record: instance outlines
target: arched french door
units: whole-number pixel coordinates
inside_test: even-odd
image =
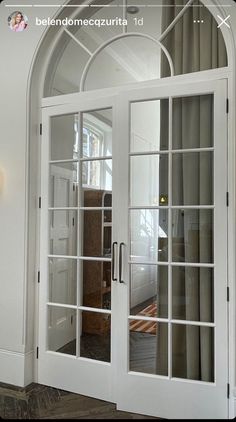
[[[225,80],[207,81],[194,79],[184,83],[177,77],[122,88],[93,91],[43,100],[41,244],[40,261],[41,269],[39,331],[39,382],[45,384],[117,403],[119,409],[167,418],[227,418],[227,258],[227,113],[226,109],[227,85]]]

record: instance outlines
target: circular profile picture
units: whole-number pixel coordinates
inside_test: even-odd
[[[14,32],[21,32],[25,30],[27,28],[28,24],[28,19],[23,13],[19,11],[14,11],[8,18],[8,24],[10,29]]]

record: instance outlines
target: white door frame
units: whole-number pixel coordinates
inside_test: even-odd
[[[218,69],[214,69],[196,72],[158,79],[135,83],[109,88],[103,88],[89,91],[77,92],[76,93],[59,95],[51,97],[43,97],[41,105],[43,108],[48,107],[59,105],[72,104],[78,100],[78,94],[81,99],[86,98],[97,99],[115,95],[119,93],[145,88],[169,87],[172,85],[180,85],[184,86],[188,83],[201,82],[211,82],[223,79],[227,79],[228,80],[231,74],[229,71],[228,67],[223,67]]]
[[[81,103],[83,111],[86,111],[86,105],[85,100],[88,99],[88,105],[87,109],[89,110],[92,102],[94,106],[101,109],[107,106],[107,94],[108,95],[124,92],[123,96],[128,98],[130,91],[132,91],[132,97],[134,92],[137,88],[137,98],[142,98],[142,87],[145,94],[147,88],[150,88],[150,93],[152,93],[153,88],[165,91],[165,87],[169,87],[174,84],[181,97],[185,91],[186,94],[190,91],[186,92],[186,75],[178,77],[168,78],[161,80],[127,86],[122,88],[99,90],[77,94],[72,94],[43,99],[43,107],[50,109],[49,114],[53,114],[53,109],[55,105],[55,114],[58,114],[58,111],[63,114],[63,112],[68,113],[78,111],[78,99]],[[206,93],[207,85],[209,89],[209,73],[212,76],[217,75],[221,79],[225,79],[227,73],[226,69],[221,69],[221,71],[213,71],[201,72],[202,78],[195,74],[190,75],[188,89],[191,89],[192,83],[200,80],[204,87],[203,92],[202,93]],[[41,222],[41,236],[43,236],[44,228],[47,223],[42,211]],[[41,255],[41,277],[47,275],[43,271],[43,262],[45,262]],[[42,174],[42,187],[45,183],[45,178],[48,176],[46,172]],[[41,194],[43,199],[42,206],[43,207],[45,193],[42,188]],[[113,393],[110,397],[110,401],[115,401]],[[117,359],[117,350],[113,350],[114,354]],[[120,293],[115,292],[116,288],[113,287],[114,293],[119,295]],[[43,136],[48,136],[44,131]],[[94,392],[94,396],[97,396],[97,392]],[[122,230],[119,234],[121,239]],[[198,90],[196,94],[201,94]],[[43,124],[43,131],[45,127],[45,124]],[[88,394],[85,389],[84,394]],[[46,157],[42,157],[43,161]],[[47,247],[45,243],[43,247]],[[203,82],[205,78],[207,81]],[[111,386],[109,382],[109,389]],[[111,105],[114,98],[110,103]]]

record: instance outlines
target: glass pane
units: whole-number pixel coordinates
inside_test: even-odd
[[[110,210],[104,210],[104,223],[108,224],[112,222],[112,211]]]
[[[202,1],[194,0],[194,7],[189,7],[181,18],[163,40],[163,43],[167,48],[170,53],[173,52],[172,57],[175,71],[175,75],[178,75],[223,67],[227,66],[227,53],[225,44],[221,30],[218,29],[219,22],[213,16],[210,9],[203,5]],[[180,11],[181,6],[188,2],[185,0],[180,3],[176,1],[174,7],[171,0],[170,4],[172,8],[166,7],[162,7],[162,32],[172,23],[174,18]],[[169,76],[167,61],[163,53],[162,70],[162,77]],[[183,36],[187,24],[188,36]],[[194,22],[199,21],[205,21],[199,24]],[[209,39],[209,43],[205,42]]]
[[[112,109],[105,109],[103,110],[98,110],[93,112],[87,113],[82,113],[83,125],[83,139],[82,156],[86,158],[91,157],[112,156]]]
[[[111,243],[112,237],[111,239],[112,233],[111,226],[105,226],[103,230],[103,256],[107,258],[111,258]]]
[[[173,149],[207,148],[209,147],[213,147],[214,137],[214,118],[213,114],[214,100],[214,95],[202,95],[200,96],[194,96],[174,98],[173,103]]]
[[[96,160],[94,161],[84,161],[82,164],[82,184],[83,188],[86,188],[100,190],[112,190],[112,160]]]
[[[130,145],[131,152],[144,152],[164,150],[168,150],[168,139],[169,117],[169,102],[167,98],[162,100],[157,100],[131,103],[131,122]]]
[[[188,326],[177,324],[173,324],[172,329],[172,373],[173,377],[189,379],[210,382],[214,382],[214,328],[208,327]]]
[[[130,195],[130,200],[131,206],[135,206],[168,205],[168,155],[149,155],[145,156],[136,156],[130,157],[131,174],[130,185],[131,192]]]
[[[49,214],[49,241],[50,246],[49,250],[51,255],[60,255],[77,256],[77,211],[65,210],[59,210],[57,211],[50,211]]]
[[[172,267],[172,319],[181,319],[191,321],[214,322],[214,290],[213,269],[209,268],[193,267]]]
[[[76,355],[76,311],[68,308],[54,307],[48,306],[48,350],[67,354],[72,355]]]
[[[112,206],[112,193],[111,191],[107,191],[96,189],[84,189],[82,192],[82,199],[81,197],[82,206],[86,207],[90,207],[94,208],[103,207],[111,208]],[[111,222],[112,213],[111,210],[103,210],[104,213],[103,217],[104,223],[108,223]]]
[[[212,263],[214,258],[213,255],[214,251],[213,246],[214,242],[213,231],[213,210],[205,210],[183,209],[181,210],[172,210],[172,260],[176,262]]]
[[[142,210],[131,210],[130,213],[131,241],[131,260],[136,261],[146,261],[151,262],[164,261],[168,260],[168,210],[156,210],[144,209]]]
[[[50,182],[49,207],[73,207],[78,205],[78,163],[58,163],[50,165]]]
[[[79,149],[79,121],[78,114],[68,114],[59,116],[51,117],[51,160],[76,159],[78,159]]]
[[[77,261],[72,259],[50,258],[49,261],[49,301],[55,303],[59,303],[71,305],[76,305],[77,303],[76,295],[77,289]]]
[[[105,193],[104,196],[103,205],[106,207],[112,207],[112,197],[111,193]],[[106,222],[111,221],[111,213],[109,214],[104,214],[108,217],[105,217]],[[110,212],[109,210],[108,213]],[[110,218],[109,216],[110,214]]]
[[[177,153],[172,156],[173,163],[172,186],[173,205],[212,205],[214,200],[213,185],[213,152],[198,152],[196,153],[187,153],[181,154]]]
[[[111,362],[111,318],[109,314],[83,311],[81,317],[81,325],[80,348],[80,356],[86,358],[107,362]]]
[[[97,55],[90,68],[86,79],[85,90],[89,90],[105,88],[119,86],[131,83],[160,78],[160,46],[148,39],[134,36],[128,38],[124,38],[121,40],[116,40],[112,43],[112,47],[108,46]],[[122,27],[120,25],[120,31],[122,31]],[[103,71],[98,71],[98,69]]]
[[[81,211],[81,224],[83,224],[83,235],[82,254],[83,256],[98,257],[102,257],[111,258],[112,227],[111,223],[105,223],[104,222],[104,211],[97,210]],[[104,224],[109,224],[105,226]]]
[[[131,272],[130,301],[131,315],[140,315],[148,317],[168,318],[168,267],[161,265],[162,266],[148,265],[131,265]]]
[[[63,32],[60,38],[60,42],[54,47],[51,58],[46,77],[44,89],[44,96],[47,97],[77,92],[78,94],[79,90],[80,78],[88,60],[88,54],[82,47],[69,38],[67,33]],[[82,41],[81,27],[75,36]],[[54,77],[52,79],[52,69],[55,69]],[[86,40],[87,42],[88,36]]]
[[[130,371],[168,376],[168,324],[163,323],[143,320],[138,321],[136,320],[131,320],[129,325],[130,335],[130,355],[129,359],[130,365]]]
[[[82,296],[82,305],[85,306],[90,307],[107,309],[111,309],[111,262],[87,261],[80,261],[81,271],[81,275],[83,288],[81,296]]]

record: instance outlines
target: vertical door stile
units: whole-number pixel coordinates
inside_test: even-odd
[[[114,401],[112,369],[111,338],[111,301],[109,297],[111,288],[111,253],[112,217],[112,133],[112,110],[115,102],[111,96],[95,99],[88,95],[78,96],[76,103],[65,103],[43,109],[42,175],[41,179],[42,191],[42,208],[40,258],[41,282],[39,305],[39,383],[109,401]],[[48,267],[50,261],[50,272]]]
[[[171,155],[173,141],[172,137],[173,133],[173,101],[172,97],[169,97],[169,143],[168,147],[169,151],[168,185],[168,320],[169,318],[168,325],[168,375],[170,380],[172,377],[172,326],[171,322],[172,318],[172,268],[171,264],[172,260],[172,212],[170,207],[172,204],[172,153]]]
[[[114,352],[116,357],[115,363],[116,381],[116,390],[118,395],[123,388],[118,380],[120,376],[120,368],[127,372],[128,350],[128,329],[127,325],[129,288],[128,279],[128,264],[127,260],[128,254],[128,198],[129,194],[128,189],[128,169],[129,151],[128,147],[129,143],[128,135],[129,129],[129,104],[125,103],[121,96],[116,97],[114,136],[114,189],[115,193],[113,206],[115,211],[114,214],[116,218],[114,222],[114,229],[117,237],[113,240],[118,242],[117,253],[117,281],[114,287],[114,302],[113,316],[115,323],[115,336],[114,340],[115,350]],[[124,281],[123,285],[119,283],[120,276],[119,272],[120,246],[124,242],[123,254],[123,267],[122,269]]]
[[[82,285],[81,281],[83,278],[83,271],[80,258],[79,258],[82,254],[81,250],[83,241],[83,234],[81,229],[83,226],[82,218],[80,210],[81,202],[82,177],[81,161],[82,153],[82,141],[83,137],[82,126],[82,114],[80,111],[78,114],[78,122],[79,126],[78,135],[79,136],[78,143],[78,172],[77,195],[77,202],[76,206],[78,207],[78,211],[77,236],[77,242],[78,246],[77,253],[77,341],[76,348],[77,346],[76,354],[78,358],[80,355],[80,335],[82,327],[81,326],[81,319],[80,314],[78,308],[81,304],[82,300]]]

